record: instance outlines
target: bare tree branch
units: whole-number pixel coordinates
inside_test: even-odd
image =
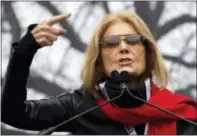
[[[5,29],[3,26],[1,29],[2,34],[3,33],[11,33],[11,30]]]
[[[178,89],[174,91],[178,94],[181,94],[189,97],[194,99],[196,102],[196,99],[192,94],[191,90],[195,89],[196,91],[197,86],[195,84],[191,84],[187,86],[188,87]]]
[[[48,81],[48,80],[32,71],[31,71],[27,81],[27,88],[31,88],[41,93],[47,94],[49,96],[55,96],[65,92],[70,92],[71,90],[70,88],[66,89],[58,85],[54,82],[52,82]],[[3,84],[3,77],[1,77],[1,81]]]
[[[53,82],[51,82],[47,80],[43,77],[39,75],[35,74],[35,72],[31,71],[29,76],[28,79],[27,84],[27,88],[33,88],[35,90],[39,92],[44,93],[50,96],[55,96],[65,92],[68,92],[71,91],[64,88],[60,87],[60,86]],[[3,83],[3,79],[4,80],[2,76],[1,78],[1,83]]]
[[[103,1],[102,3],[105,13],[108,14],[110,13],[110,10],[108,5],[108,1]]]
[[[11,27],[12,41],[12,43],[18,41],[21,37],[20,38],[21,34],[21,28],[18,20],[15,13],[13,8],[12,5],[12,1],[3,1],[2,4],[4,7],[5,18],[7,19]]]
[[[143,20],[146,24],[150,30],[153,36],[156,37],[157,33],[157,25],[160,18],[160,16],[162,12],[162,10],[163,3],[161,3],[157,4],[157,5],[156,9],[152,11],[150,7],[150,2],[148,1],[135,1],[134,3],[135,9],[137,13]],[[159,9],[159,7],[161,8],[160,11]],[[157,11],[155,10],[159,10]]]
[[[166,34],[171,30],[172,30],[180,25],[184,24],[185,23],[196,23],[196,17],[193,17],[189,15],[182,15],[169,21],[162,26],[159,27],[157,32],[158,32],[155,38],[158,39],[159,39]]]
[[[72,25],[71,26],[68,22],[62,21],[61,20],[60,24],[65,30],[66,28],[68,32],[64,37],[69,39],[71,43],[71,46],[78,50],[78,51],[85,52],[86,47],[85,45],[78,34],[77,34]],[[54,15],[62,14],[48,1],[37,1],[38,4],[46,8],[50,12]]]
[[[193,84],[188,85],[186,88],[181,88],[176,90],[176,92],[183,91],[189,91],[193,89],[195,89],[196,91],[197,85]]]
[[[100,5],[104,7],[103,8],[106,14],[110,13],[110,10],[107,2],[106,1],[102,2],[94,1],[89,1],[91,2],[87,2],[83,4],[80,8],[81,10],[80,9],[77,15],[77,18],[82,11],[83,10],[84,10],[86,6],[86,11],[88,7],[88,12],[87,10],[86,15],[83,16],[85,16],[83,21],[80,22],[83,22],[79,30],[82,30],[80,29],[84,28],[84,26],[88,20],[89,18],[93,13],[92,11],[93,11],[96,4],[102,4]]]
[[[151,25],[152,23],[152,19],[150,15],[151,14],[150,3],[149,1],[142,1],[144,2],[139,1],[135,1],[134,3],[135,9],[137,13],[144,21],[148,26],[150,29],[151,31],[152,29]],[[155,27],[155,24],[154,25]]]
[[[129,2],[131,3],[122,3],[124,4],[124,8],[125,10],[132,9],[134,7],[133,3]]]
[[[79,17],[82,11],[83,12],[85,10],[87,5],[92,3],[88,2],[83,2],[85,3],[81,4],[78,10],[78,11],[73,19],[73,20],[77,20]]]
[[[81,4],[76,15],[73,20],[77,20],[77,17],[78,19],[81,13],[82,12],[88,7],[94,6],[94,5],[98,3],[98,1],[89,1],[87,2],[83,2],[85,3]]]
[[[32,88],[39,92],[46,94],[50,96],[55,96],[62,93],[67,92],[69,91],[61,87],[53,82],[51,82],[39,75],[32,74],[34,75],[30,75],[28,78],[27,86],[28,88]]]
[[[81,23],[82,22],[80,27],[79,30],[79,31],[84,28],[85,24],[88,22],[90,17],[93,13],[92,11],[93,11],[95,6],[93,5],[96,5],[91,3],[91,2],[89,2],[89,6],[85,8],[87,9],[88,7],[88,11],[87,11],[85,16],[84,14],[85,18],[84,16],[83,21],[81,19]],[[81,12],[80,10],[79,12]]]
[[[169,71],[172,72],[173,70],[173,68],[177,61],[180,61],[182,58],[183,60],[183,58],[187,52],[187,51],[189,44],[190,40],[195,36],[195,33],[191,33],[190,35],[186,40],[185,45],[181,51],[180,50],[179,57],[176,58],[179,60],[176,60],[172,61],[172,65],[170,67]]]
[[[160,39],[160,38],[166,34],[171,30],[172,30],[180,25],[184,24],[185,23],[196,23],[196,17],[193,17],[187,14],[183,15],[180,16],[169,21],[162,26],[158,26],[158,24],[160,17],[163,12],[164,8],[164,2],[157,2],[155,10],[152,11],[150,8],[150,2],[146,1],[147,2],[135,1],[134,4],[137,14],[142,18],[147,25],[151,31],[156,40]]]
[[[155,24],[156,27],[158,23],[163,12],[164,8],[164,6],[165,2],[163,1],[159,1],[156,3],[156,7],[154,11],[153,9],[151,12],[152,19],[152,23]]]
[[[68,54],[68,52],[70,48],[69,46],[68,48],[64,50],[64,53],[60,61],[58,69],[54,74],[53,80],[54,79],[53,81],[55,81],[59,75],[61,75],[62,72],[66,65],[65,59],[67,54]]]
[[[166,54],[164,54],[162,55],[165,60],[173,61],[177,61],[175,62],[178,63],[188,68],[196,68],[196,62],[187,62],[181,59],[178,58],[180,57],[168,55]]]

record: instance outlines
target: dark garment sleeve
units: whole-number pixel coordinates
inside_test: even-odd
[[[182,120],[178,120],[177,123],[177,135],[197,135],[197,127],[194,125],[189,123]],[[195,122],[197,121],[192,120]]]
[[[29,69],[33,58],[35,53],[41,46],[38,45],[30,32],[31,29],[37,25],[31,25],[28,30],[26,34],[20,41],[13,44],[12,47],[8,65],[6,73],[3,81],[1,101],[1,116],[2,122],[18,128],[32,130],[39,130],[47,128],[57,124],[69,118],[73,115],[73,102],[72,104],[74,93],[66,93],[62,95],[52,97],[47,99],[37,100],[26,100],[27,91],[26,86],[29,73]],[[69,127],[63,129],[69,131]]]

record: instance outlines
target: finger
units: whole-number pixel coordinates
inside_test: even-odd
[[[57,35],[65,34],[66,32],[67,31],[61,28],[54,28],[50,26],[46,25],[42,25],[44,26],[41,26],[40,31],[45,32],[51,33],[51,34],[55,35],[59,36]]]
[[[52,41],[56,41],[58,37],[59,36],[46,32],[41,32],[36,34],[33,36],[37,39],[41,39],[40,38],[44,37]]]
[[[53,42],[44,37],[41,38],[36,41],[42,46],[48,46],[53,44]]]
[[[61,35],[66,33],[66,30],[59,28],[54,28],[50,26],[46,25],[40,25],[40,26],[32,30],[32,34],[35,35],[37,33],[42,32],[46,32],[50,33],[54,35]]]
[[[46,32],[48,32],[54,35],[57,35],[58,36],[66,33],[67,31],[66,30],[61,28],[57,28],[49,27],[50,28],[46,29]]]
[[[48,41],[49,43],[45,45],[48,46],[52,46],[54,42],[55,41],[52,41],[48,39]]]
[[[59,30],[54,28],[47,25],[42,25],[44,26],[41,26],[39,30],[42,32],[48,32],[55,35],[59,35]]]
[[[60,36],[61,35],[68,33],[67,32],[67,30],[63,29],[59,29],[58,31]]]
[[[63,14],[52,17],[49,21],[48,19],[47,23],[48,25],[52,25],[62,20],[65,20],[71,16],[71,13],[67,13],[69,14]]]
[[[33,35],[37,33],[39,30],[40,29],[39,25],[34,28],[33,29],[31,32]]]

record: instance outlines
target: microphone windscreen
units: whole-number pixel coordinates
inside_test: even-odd
[[[120,75],[122,82],[126,82],[126,83],[130,80],[130,76],[128,72],[126,71],[122,71],[120,74]]]
[[[111,79],[116,82],[120,82],[121,81],[121,77],[118,71],[116,70],[115,70],[111,72]]]

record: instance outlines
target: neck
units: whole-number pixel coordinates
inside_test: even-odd
[[[127,84],[129,88],[141,88],[144,84],[145,78],[144,78],[141,76],[133,76],[132,78]]]

